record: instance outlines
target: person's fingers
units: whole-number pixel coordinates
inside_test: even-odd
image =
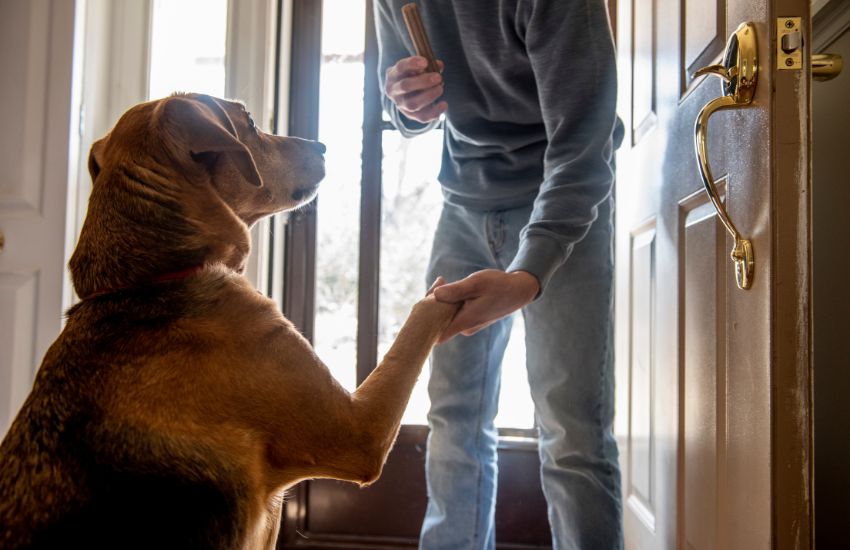
[[[452,321],[442,334],[438,340],[438,343],[442,343],[449,340],[463,331],[468,328],[469,318],[468,311],[464,311],[464,306],[460,310]]]
[[[422,56],[413,56],[399,61],[394,65],[387,69],[384,92],[391,101],[397,105],[399,109],[406,117],[421,123],[428,123],[438,118],[446,111],[448,106],[446,102],[434,103],[444,92],[441,73],[425,72],[428,63]],[[438,60],[438,65],[442,71],[443,63]]]
[[[386,91],[388,96],[396,103],[406,95],[436,87],[442,84],[442,77],[437,73],[424,73],[419,75],[405,77],[389,83]]]
[[[463,306],[450,324],[444,331],[438,340],[438,343],[442,343],[451,339],[459,334],[466,336],[472,335],[493,323],[494,319],[489,321],[482,319],[480,314],[474,306],[470,307]]]
[[[396,102],[399,108],[408,113],[414,113],[429,107],[443,94],[444,90],[442,84],[434,87],[414,93],[404,95]]]
[[[442,276],[438,276],[434,282],[430,287],[426,293],[426,296],[431,295],[435,290],[437,288],[445,284],[445,280]]]
[[[437,60],[438,71],[441,73],[442,73],[445,67],[443,61],[439,60]]]
[[[409,118],[421,123],[428,123],[440,117],[447,109],[449,105],[444,101],[440,102],[414,112],[407,112],[402,109],[402,113]]]
[[[471,336],[482,330],[487,327],[495,321],[491,321],[489,322],[483,323],[468,329],[463,330],[459,333],[464,336]]]
[[[447,105],[444,101],[440,103],[426,108],[414,113],[410,113],[402,111],[403,114],[412,120],[425,124],[437,119],[447,110]]]
[[[478,288],[478,284],[474,278],[468,277],[459,281],[441,286],[435,289],[434,293],[437,300],[450,303],[456,303],[473,297],[477,294]],[[465,317],[459,313],[456,319]],[[461,313],[465,312],[462,309]]]
[[[422,73],[427,67],[427,61],[424,57],[418,56],[413,56],[399,60],[396,64],[387,69],[385,78],[386,82],[399,80],[407,76]]]
[[[401,60],[393,66],[387,69],[385,80],[385,91],[389,92],[394,85],[401,81],[406,79],[424,75],[426,70],[427,62],[421,57],[412,57]]]

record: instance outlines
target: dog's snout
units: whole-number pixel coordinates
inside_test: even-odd
[[[325,145],[322,143],[318,141],[308,141],[309,145],[316,150],[321,154],[325,153],[327,149]]]
[[[317,192],[318,188],[318,184],[299,188],[292,192],[291,196],[293,200],[298,201],[309,199]]]

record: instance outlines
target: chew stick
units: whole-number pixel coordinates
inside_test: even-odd
[[[437,62],[423,24],[416,3],[410,3],[405,5],[401,8],[402,14],[417,55],[424,57],[428,62],[426,72],[439,72]]]

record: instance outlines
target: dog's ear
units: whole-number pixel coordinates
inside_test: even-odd
[[[93,143],[90,152],[88,160],[88,168],[93,184],[101,170],[101,156],[105,137]]]
[[[252,155],[246,146],[238,139],[236,131],[230,118],[218,102],[210,96],[199,95],[195,97],[174,96],[165,100],[162,106],[164,118],[186,136],[187,146],[192,157],[197,160],[211,153],[224,153],[230,156],[241,175],[250,183],[256,187],[262,187],[263,182]]]

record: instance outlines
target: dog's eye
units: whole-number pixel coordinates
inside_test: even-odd
[[[256,132],[257,128],[253,119],[250,114],[251,113],[247,113],[248,124],[250,129]]]

